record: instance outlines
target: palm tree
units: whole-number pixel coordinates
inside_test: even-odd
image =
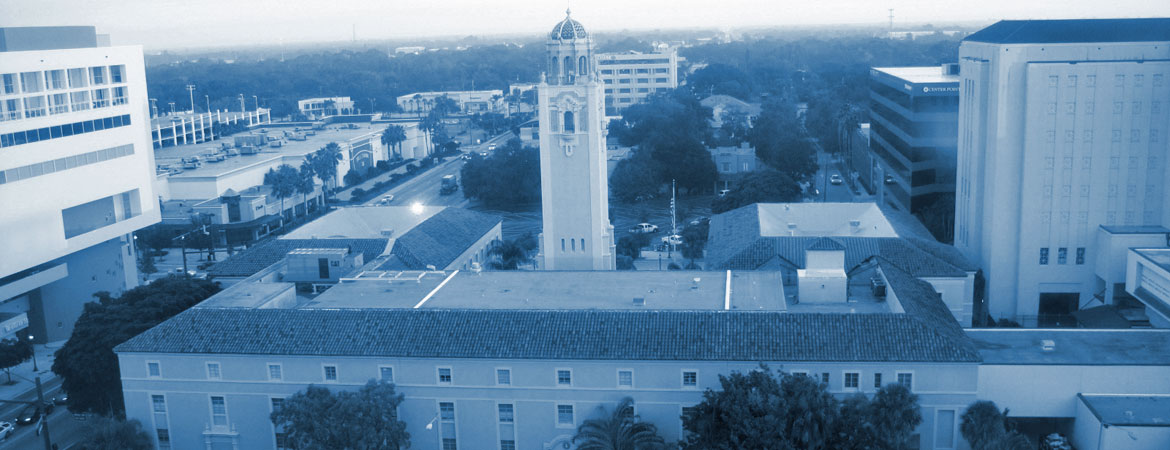
[[[421,94],[415,94],[411,99],[414,104],[414,109],[420,120],[422,116],[421,114],[424,101]]]
[[[600,418],[586,420],[578,429],[576,434],[573,438],[573,442],[578,450],[657,450],[667,448],[664,439],[658,435],[656,426],[652,423],[640,421],[638,416],[634,413],[633,400],[626,396],[612,413],[607,413],[604,406],[599,408]]]
[[[381,139],[383,144],[393,147],[397,156],[401,158],[401,150],[400,146],[402,142],[406,140],[405,130],[401,125],[389,124],[383,133]]]
[[[302,194],[302,203],[304,204],[306,217],[309,212],[309,205],[307,202],[307,194],[311,193],[315,190],[314,173],[312,167],[309,161],[305,160],[297,173],[296,192]]]
[[[330,186],[330,182],[336,179],[337,169],[340,162],[343,158],[339,145],[335,142],[331,142],[324,147],[308,156],[308,160],[312,168],[314,173],[323,183],[323,190]],[[327,199],[327,194],[323,199]]]
[[[491,259],[487,263],[488,267],[494,270],[517,270],[520,266],[529,264],[533,261],[531,255],[538,245],[534,236],[530,233],[526,233],[517,239],[505,241],[496,240],[488,250],[488,255]]]

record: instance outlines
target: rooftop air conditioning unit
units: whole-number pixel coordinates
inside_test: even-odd
[[[633,299],[633,305],[636,306],[645,306],[645,298],[643,297],[636,297],[634,298]]]

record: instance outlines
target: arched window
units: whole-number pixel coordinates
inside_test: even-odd
[[[565,239],[562,238],[561,240],[561,244],[562,252],[565,252],[566,250],[566,243]]]
[[[585,239],[583,238],[581,239],[580,240],[580,247],[583,252],[586,250],[585,243]]]
[[[563,66],[565,78],[567,83],[573,83],[573,69],[574,65],[571,57],[565,55]]]
[[[576,240],[572,239],[570,239],[571,248],[573,252],[577,251],[576,244]]]
[[[587,66],[587,60],[585,56],[579,57],[577,74],[581,75],[585,75],[588,73]]]
[[[574,119],[573,112],[567,110],[564,114],[564,131],[567,133],[575,133],[575,124]]]

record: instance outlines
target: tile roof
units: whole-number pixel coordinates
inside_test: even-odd
[[[879,265],[891,291],[895,292],[898,300],[908,317],[918,321],[924,326],[930,328],[942,338],[947,340],[962,348],[965,352],[978,353],[974,345],[964,332],[961,326],[930,283],[918,279],[894,265],[886,263],[884,257],[880,257]]]
[[[906,314],[799,314],[766,312],[672,311],[408,309],[233,309],[193,308],[182,313],[116,347],[117,353],[173,353],[515,359],[724,361],[838,361],[979,362],[979,356],[964,338],[959,341]]]
[[[397,263],[411,269],[421,270],[430,265],[442,270],[451,264],[485,235],[502,222],[501,217],[460,208],[446,208],[404,234],[395,241],[391,254],[396,257]],[[381,270],[401,269],[397,266],[385,268]]]
[[[827,237],[822,237],[811,242],[806,248],[807,250],[818,251],[828,251],[845,250],[845,246],[831,238]]]
[[[765,267],[803,269],[805,264],[805,252],[826,238],[821,236],[761,236],[757,205],[749,205],[713,217],[710,224],[707,257],[708,267],[714,270],[759,270]],[[878,256],[917,277],[957,277],[978,269],[951,246],[918,237],[854,237],[832,236],[831,240],[845,249],[845,271],[849,271],[866,261]]]
[[[351,247],[356,251],[361,252],[365,261],[371,261],[385,251],[388,239],[273,239],[238,253],[212,266],[208,272],[210,277],[245,277],[250,276],[278,262],[286,256],[289,252],[298,248],[347,248]]]
[[[1006,44],[1039,43],[1133,42],[1170,41],[1170,18],[1131,18],[1129,19],[1086,19],[1064,20],[1002,20],[966,37],[964,41]]]

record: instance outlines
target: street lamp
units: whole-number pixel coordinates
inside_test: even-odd
[[[34,366],[34,373],[39,371],[39,369],[37,365],[37,361],[35,351],[34,336],[30,334],[28,337],[30,345],[31,346],[33,347],[33,351],[32,358]]]

